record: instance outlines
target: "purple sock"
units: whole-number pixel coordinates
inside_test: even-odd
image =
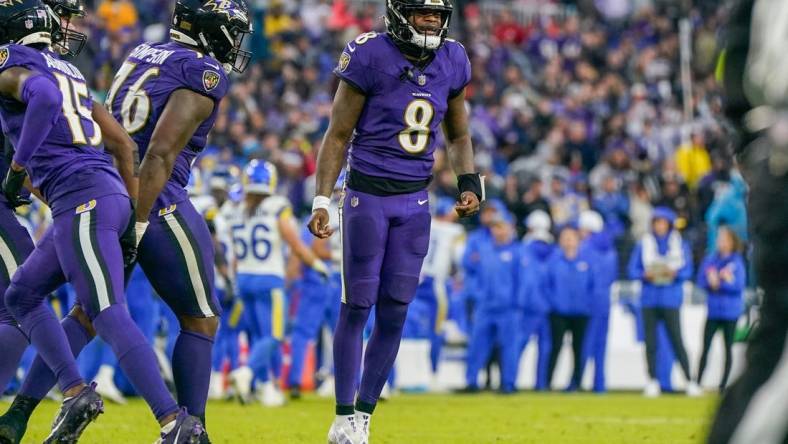
[[[4,323],[0,325],[0,350],[2,350],[2,359],[0,359],[0,390],[6,387],[18,368],[22,356],[28,345],[28,339],[19,328],[14,320],[12,324]]]
[[[335,382],[336,402],[337,406],[353,406],[355,399],[356,383],[360,365],[363,347],[363,331],[370,313],[370,308],[364,308],[341,304],[339,319],[335,333],[333,350],[335,370]]]
[[[168,391],[159,372],[155,355],[152,349],[141,332],[131,318],[125,306],[116,304],[100,312],[92,322],[99,336],[111,346],[118,360],[119,365],[136,390],[146,401],[158,420],[168,415],[178,411],[178,405]]]
[[[43,360],[53,373],[62,392],[84,382],[79,373],[75,359],[71,351],[64,331],[54,313],[42,303],[18,318],[25,334],[30,338],[30,342],[36,349]],[[16,286],[12,283],[7,293],[15,290]]]
[[[172,360],[172,367],[179,404],[187,408],[189,414],[200,417],[204,415],[210,381],[213,338],[199,333],[181,330],[174,348]]]
[[[56,380],[55,376],[51,370],[45,363],[40,356],[37,355],[25,377],[25,379],[20,390],[20,394],[29,397],[40,400],[44,398],[49,391],[54,387]],[[92,338],[89,332],[74,318],[70,316],[66,316],[61,322],[61,325],[66,334],[73,356],[78,356],[82,350]]]
[[[364,358],[364,369],[359,391],[358,401],[364,403],[375,405],[390,374],[397,355],[400,344],[408,306],[389,298],[380,297],[376,307],[375,325],[367,346]]]

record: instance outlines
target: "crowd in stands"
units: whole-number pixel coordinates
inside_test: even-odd
[[[477,167],[486,174],[488,195],[501,198],[512,212],[520,235],[525,233],[524,219],[535,209],[547,210],[557,227],[576,219],[583,209],[595,208],[616,233],[617,245],[625,254],[648,227],[654,206],[667,206],[678,214],[677,226],[690,243],[696,263],[714,242],[718,226],[727,225],[746,240],[745,185],[730,159],[730,140],[721,122],[721,94],[714,79],[717,33],[726,8],[704,1],[685,11],[671,3],[655,0],[590,2],[526,0],[506,2],[456,1],[452,35],[466,46],[473,65],[473,80],[467,92]],[[256,33],[247,41],[256,58],[247,73],[237,77],[222,109],[200,167],[208,174],[218,165],[232,163],[242,166],[252,157],[271,160],[280,169],[282,191],[302,213],[308,210],[317,150],[328,121],[335,79],[332,73],[343,44],[362,32],[383,29],[383,2],[367,0],[266,0],[250,2]],[[99,98],[104,94],[125,53],[143,39],[164,39],[172,0],[102,0],[91,4],[82,25],[90,33],[90,45],[78,61]],[[691,27],[691,105],[683,103],[679,22],[686,17]],[[436,154],[433,192],[439,196],[455,196],[455,180],[440,149]]]

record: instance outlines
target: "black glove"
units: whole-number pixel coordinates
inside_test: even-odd
[[[25,170],[15,171],[9,167],[6,175],[2,183],[2,192],[11,207],[14,208],[18,207],[22,205],[27,205],[31,203],[30,199],[24,197],[20,195],[27,174]]]
[[[121,235],[120,240],[124,263],[124,268],[131,271],[136,263],[137,257],[137,248],[136,241],[135,222],[136,220],[134,208],[132,207],[131,216],[127,227],[123,234]]]

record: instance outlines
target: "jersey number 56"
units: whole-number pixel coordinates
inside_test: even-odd
[[[270,255],[272,246],[270,241],[267,237],[271,230],[268,226],[261,224],[254,225],[248,233],[250,233],[249,240],[247,244],[245,224],[231,226],[235,256],[239,260],[244,260],[251,250],[252,255],[259,261],[265,261]]]

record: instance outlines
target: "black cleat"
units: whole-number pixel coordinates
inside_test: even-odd
[[[2,416],[0,416],[0,444],[19,444],[25,433],[26,432],[27,422],[24,416],[12,408]]]
[[[290,388],[290,399],[293,400],[299,400],[302,398],[302,394],[299,386],[294,386]]]
[[[6,413],[0,416],[0,444],[19,444],[24,436],[30,416],[40,402],[40,400],[22,395],[17,395]]]
[[[104,411],[102,398],[95,392],[96,383],[93,383],[83,388],[79,394],[73,397],[65,399],[54,421],[50,435],[45,439],[44,444],[76,444],[80,436],[89,423],[94,420]]]
[[[182,408],[176,417],[174,427],[165,433],[163,431],[157,444],[193,444],[210,443],[207,433],[199,418],[189,415],[184,407]]]

